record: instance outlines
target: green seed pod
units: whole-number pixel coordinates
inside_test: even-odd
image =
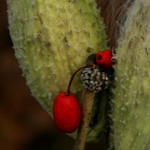
[[[118,44],[117,53],[117,61],[118,63],[116,67],[116,87],[113,92],[114,96],[112,102],[113,112],[112,117],[113,121],[112,134],[112,138],[115,150],[146,150],[150,149],[150,83],[150,29],[150,0],[135,0],[132,6],[129,10],[127,19],[122,31],[121,37]]]
[[[74,71],[81,67],[85,65],[86,59],[90,54],[95,53],[106,48],[106,41],[107,43],[103,22],[99,16],[99,11],[97,10],[95,2],[92,0],[79,0],[75,1],[63,0],[59,1],[51,0],[7,0],[8,6],[9,27],[11,36],[14,46],[15,54],[18,59],[24,75],[27,80],[27,84],[30,88],[34,97],[35,97],[47,112],[51,114],[52,111],[53,101],[58,94],[58,93],[66,91],[70,78]],[[74,80],[71,90],[74,94],[79,95],[82,88],[80,79],[78,75]]]

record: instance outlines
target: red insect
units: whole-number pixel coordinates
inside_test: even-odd
[[[70,95],[66,95],[65,96],[66,92],[61,92],[56,98],[54,102],[53,111],[54,121],[57,127],[62,131],[68,133],[74,132],[78,127],[80,123],[81,119],[81,111],[80,106],[76,97],[73,93],[68,94]]]
[[[111,68],[112,66],[112,59],[111,61],[112,55],[112,50],[106,49],[108,50],[100,51],[96,56],[96,62],[105,68]]]
[[[76,97],[73,93],[70,92],[70,89],[72,81],[76,73],[86,67],[81,67],[83,68],[79,68],[73,75],[69,83],[68,87],[67,92],[63,92],[58,95],[55,100],[53,106],[53,115],[54,121],[57,127],[62,131],[66,133],[70,133],[75,131],[78,127],[80,123],[81,119],[81,111],[80,106]]]

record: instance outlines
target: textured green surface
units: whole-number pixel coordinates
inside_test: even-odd
[[[61,0],[7,0],[8,6],[9,27],[15,50],[15,54],[18,59],[24,75],[27,80],[27,84],[30,88],[34,97],[38,100],[43,107],[51,114],[52,110],[53,102],[58,93],[63,92],[67,90],[67,86],[71,76],[76,69],[85,65],[86,59],[91,53],[95,53],[106,48],[106,37],[104,29],[103,22],[100,20],[99,13],[93,0],[76,0],[78,1]],[[71,91],[80,97],[81,92],[82,88],[78,74],[75,78],[72,85]]]
[[[135,0],[135,2],[129,10],[127,19],[125,25],[122,29],[121,37],[119,41],[119,45],[117,49],[117,56],[118,64],[116,67],[116,88],[114,91],[114,98],[112,102],[113,110],[112,118],[114,122],[113,129],[114,132],[112,137],[114,144],[115,150],[150,150],[150,0]]]

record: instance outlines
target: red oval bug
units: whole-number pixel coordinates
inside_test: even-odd
[[[57,127],[62,131],[68,133],[74,132],[78,127],[80,123],[81,119],[81,111],[80,106],[76,97],[73,93],[70,92],[70,89],[72,81],[76,73],[82,69],[86,67],[87,66],[80,68],[73,74],[73,75],[69,83],[68,87],[67,92],[63,92],[58,95],[55,100],[53,106],[53,113],[54,121]]]
[[[97,53],[96,58],[96,62],[105,68],[111,68],[112,66],[112,60],[111,62],[112,54],[112,50],[106,49],[108,50],[100,51],[101,52]]]
[[[68,133],[74,132],[78,127],[80,123],[81,119],[81,111],[80,106],[76,97],[73,93],[71,93],[68,95],[66,95],[66,92],[61,92],[56,98],[54,102],[53,111],[54,121],[57,127],[62,131]]]

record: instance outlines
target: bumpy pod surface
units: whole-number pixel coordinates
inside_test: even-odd
[[[7,0],[8,6],[9,28],[13,43],[14,44],[15,54],[18,59],[24,75],[27,80],[27,84],[30,88],[34,97],[38,100],[41,105],[51,114],[54,100],[59,93],[66,90],[71,76],[75,70],[85,65],[86,59],[91,53],[97,53],[101,49],[106,49],[106,37],[104,29],[103,23],[100,19],[98,10],[94,1],[92,0],[78,0],[74,1],[64,0],[18,0]],[[79,74],[74,80],[71,90],[74,94],[78,96],[81,92],[82,87],[80,81]]]
[[[20,0],[21,1],[13,0],[8,0],[8,5],[9,25],[10,31],[14,46],[16,57],[19,59],[20,65],[26,78],[27,78],[27,83],[31,89],[33,94],[40,102],[48,112],[51,112],[51,100],[53,100],[60,91],[66,91],[68,83],[73,72],[78,68],[84,65],[87,57],[90,54],[98,51],[99,48],[103,49],[106,46],[105,41],[106,43],[104,28],[102,23],[99,18],[98,12],[96,8],[96,4],[92,0],[84,1],[85,0],[77,1],[73,1],[63,0],[59,1],[51,0],[32,0],[28,1]],[[76,80],[72,86],[72,90],[75,94],[81,90],[80,82],[78,77],[73,80]]]
[[[150,150],[150,0],[135,0],[132,6],[129,10],[127,19],[125,25],[122,29],[121,37],[119,41],[119,45],[117,49],[117,58],[118,64],[116,67],[116,89],[112,92],[114,92],[114,97],[112,102],[113,112],[112,116],[113,120],[113,133],[112,137],[115,149],[116,150]]]

